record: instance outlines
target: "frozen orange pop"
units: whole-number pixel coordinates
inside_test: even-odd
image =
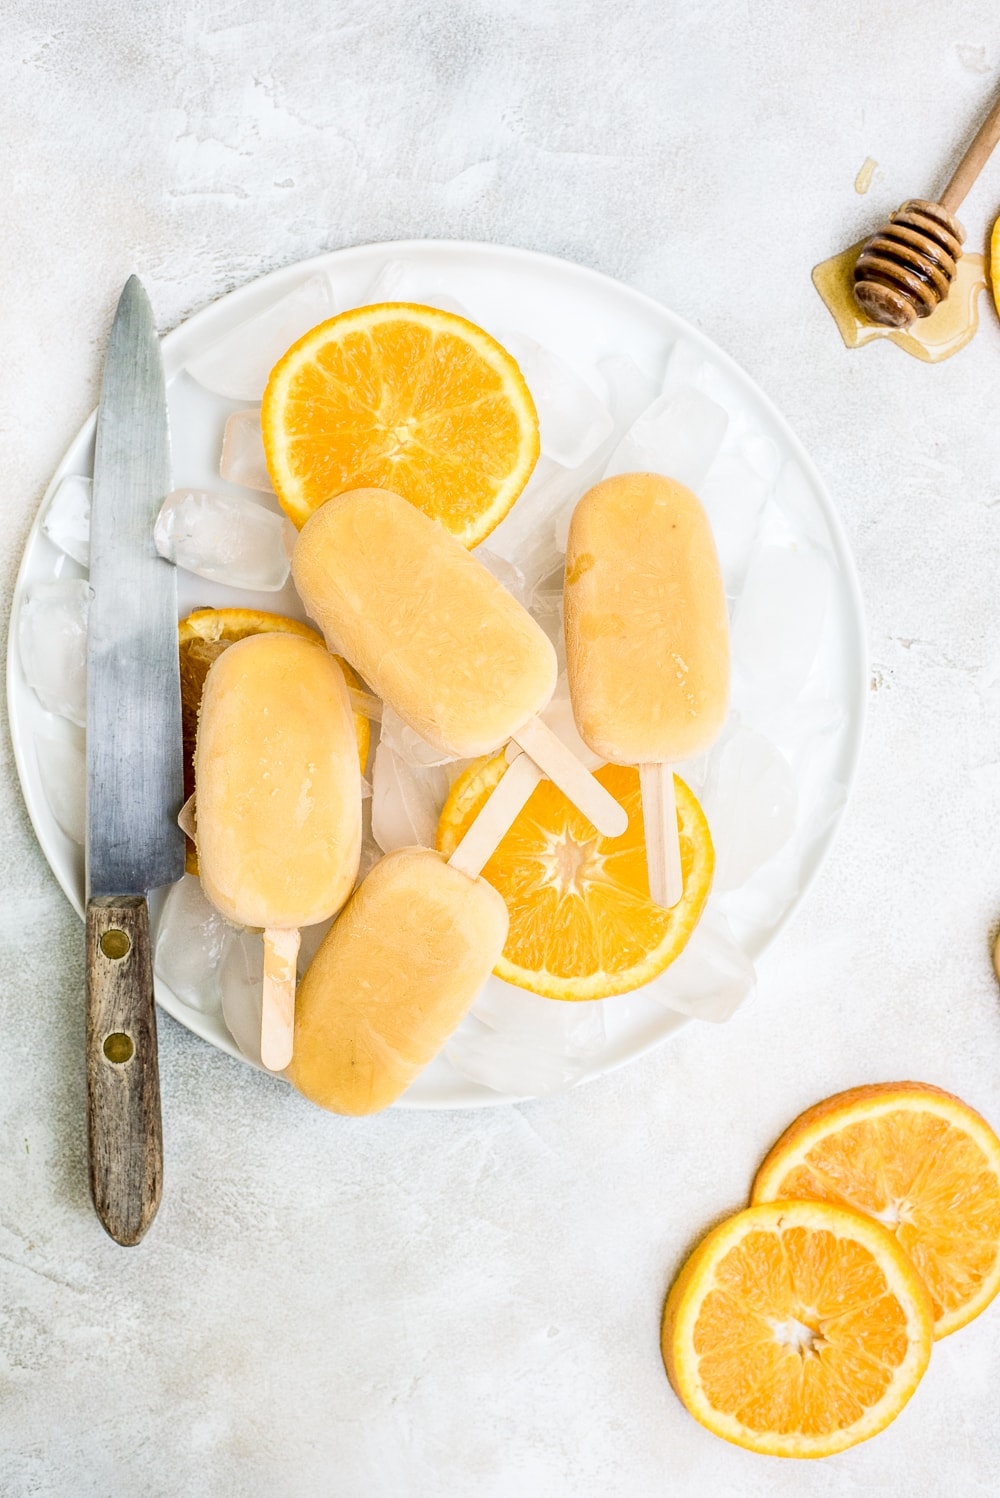
[[[652,899],[669,908],[681,898],[682,882],[671,765],[704,752],[719,734],[727,716],[729,687],[729,633],[724,586],[708,519],[695,495],[678,482],[652,473],[631,473],[608,478],[587,491],[573,513],[567,547],[564,605],[568,676],[574,716],[582,738],[595,754],[612,763],[639,765]]]
[[[472,554],[444,528],[398,495],[379,489],[359,489],[328,500],[309,518],[297,541],[292,564],[296,586],[310,615],[321,625],[328,642],[415,731],[446,755],[469,758],[492,752],[513,738],[601,831],[613,836],[623,831],[627,821],[621,808],[537,716],[552,696],[558,672],[554,648],[537,623]]]
[[[296,1003],[294,1055],[289,1075],[295,1086],[314,1103],[340,1114],[373,1114],[392,1103],[442,1047],[466,1013],[501,954],[508,930],[507,908],[500,894],[481,878],[462,871],[429,848],[407,848],[388,854],[368,874],[326,937],[302,981]]]
[[[196,839],[202,884],[208,898],[225,917],[238,925],[263,928],[265,960],[261,1055],[265,1065],[279,1071],[290,1061],[299,928],[325,920],[337,912],[350,894],[357,876],[361,842],[361,792],[354,722],[343,674],[337,662],[318,643],[290,634],[259,634],[233,644],[213,664],[205,681],[195,749]]]

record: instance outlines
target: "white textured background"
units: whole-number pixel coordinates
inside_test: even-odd
[[[987,946],[1000,902],[1000,332],[989,308],[975,344],[948,365],[927,369],[886,344],[847,354],[808,281],[811,264],[863,233],[904,197],[939,192],[961,143],[1000,85],[1000,30],[994,1],[865,0],[191,0],[6,0],[0,36],[0,492],[5,597],[48,475],[93,403],[113,303],[129,271],[143,274],[163,329],[260,272],[341,244],[416,235],[494,239],[576,258],[661,298],[732,352],[785,411],[834,489],[855,547],[869,606],[873,683],[865,764],[835,852],[804,909],[762,966],[759,998],[723,1029],[692,1025],[659,1053],[584,1090],[527,1106],[465,1115],[395,1114],[356,1123],[328,1116],[160,1019],[168,1178],[163,1208],[145,1244],[125,1253],[106,1239],[87,1203],[84,1125],[82,932],[35,846],[3,739],[0,922],[0,1493],[14,1495],[286,1498],[722,1498],[726,1495],[987,1495],[1000,1484],[1000,1306],[941,1346],[911,1406],[877,1441],[821,1464],[780,1463],[726,1447],[689,1420],[664,1381],[656,1343],[662,1293],[689,1245],[715,1218],[741,1205],[759,1158],[794,1113],[826,1093],[861,1081],[913,1076],[956,1090],[1000,1124],[1000,1012]],[[962,213],[974,242],[1000,209],[999,158]],[[868,154],[881,165],[866,199],[852,185]]]

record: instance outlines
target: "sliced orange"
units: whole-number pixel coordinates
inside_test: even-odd
[[[194,793],[193,761],[199,711],[205,681],[211,664],[233,643],[254,634],[274,632],[292,633],[314,640],[321,645],[325,643],[318,633],[298,620],[262,611],[233,608],[222,609],[202,608],[179,622],[178,631],[182,709],[184,788],[185,800]],[[360,764],[363,775],[367,760],[370,732],[368,719],[357,712],[354,717]],[[189,837],[186,846],[186,868],[188,873],[198,874],[197,852]],[[360,687],[358,677],[340,657],[336,657],[350,686]]]
[[[921,1275],[933,1305],[935,1338],[946,1336],[976,1317],[1000,1290],[1000,1140],[979,1114],[951,1094],[926,1084],[906,1083],[865,1085],[836,1095],[806,1110],[783,1134],[760,1167],[753,1187],[752,1202],[805,1198],[845,1204],[870,1215],[890,1229]]]
[[[716,1435],[755,1452],[786,1457],[823,1457],[845,1449],[881,1431],[907,1403],[927,1366],[932,1344],[930,1303],[912,1264],[888,1230],[862,1214],[823,1202],[791,1201],[752,1207],[735,1215],[710,1232],[685,1263],[668,1296],[662,1325],[662,1351],[670,1383],[691,1414]]]
[[[272,371],[263,398],[261,420],[268,468],[282,507],[299,528],[324,501],[351,488],[391,488],[436,520],[469,547],[477,545],[502,520],[526,484],[539,454],[538,420],[532,397],[515,361],[494,338],[464,318],[429,307],[388,302],[349,311],[317,326],[293,345]]]
[[[603,837],[549,780],[541,782],[481,872],[503,896],[510,912],[509,936],[495,974],[508,982],[559,1000],[591,1000],[629,991],[651,980],[680,954],[696,925],[710,890],[715,855],[709,829],[699,803],[684,783],[675,778],[684,890],[680,903],[668,911],[650,901],[638,773],[634,768],[606,765],[595,776],[629,812],[627,832],[616,838]],[[453,785],[439,822],[436,846],[449,856],[503,774],[507,764],[503,753],[474,763]]]

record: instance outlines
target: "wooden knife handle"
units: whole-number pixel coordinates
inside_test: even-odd
[[[93,897],[88,903],[86,917],[87,1012],[86,1033],[90,1183],[95,1210],[110,1236],[125,1247],[139,1243],[156,1213],[162,1192],[162,1131],[152,964],[147,900],[143,896]]]

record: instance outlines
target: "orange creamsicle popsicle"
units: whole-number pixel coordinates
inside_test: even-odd
[[[357,876],[361,841],[361,791],[353,717],[343,673],[330,655],[317,643],[293,635],[259,634],[233,644],[212,664],[204,688],[195,751],[197,846],[202,884],[209,899],[229,920],[241,925],[271,929],[296,928],[317,923],[336,913],[350,894]]]
[[[392,1103],[437,1053],[461,1021],[499,957],[507,935],[508,915],[504,900],[491,885],[448,864],[440,853],[422,847],[391,852],[372,869],[327,935],[301,983],[296,1002],[294,1052],[289,1078],[310,1101],[340,1114],[372,1114]]]
[[[309,518],[296,544],[293,560],[294,581],[310,615],[320,624],[328,640],[419,735],[447,755],[473,757],[495,750],[547,704],[556,683],[557,665],[553,647],[541,628],[461,543],[408,502],[388,491],[363,488],[332,498]]]
[[[729,634],[724,585],[708,519],[696,496],[680,483],[657,474],[633,473],[607,478],[585,494],[573,512],[567,545],[564,609],[568,675],[573,713],[582,738],[603,760],[639,766],[651,898],[666,909],[675,906],[684,892],[671,765],[705,751],[721,731],[729,707]]]
[[[574,511],[568,538],[564,603],[568,674],[574,716],[582,738],[596,755],[617,764],[674,763],[704,752],[721,731],[729,707],[729,641],[725,591],[709,522],[697,497],[680,483],[655,474],[637,473],[610,477],[587,491]]]

